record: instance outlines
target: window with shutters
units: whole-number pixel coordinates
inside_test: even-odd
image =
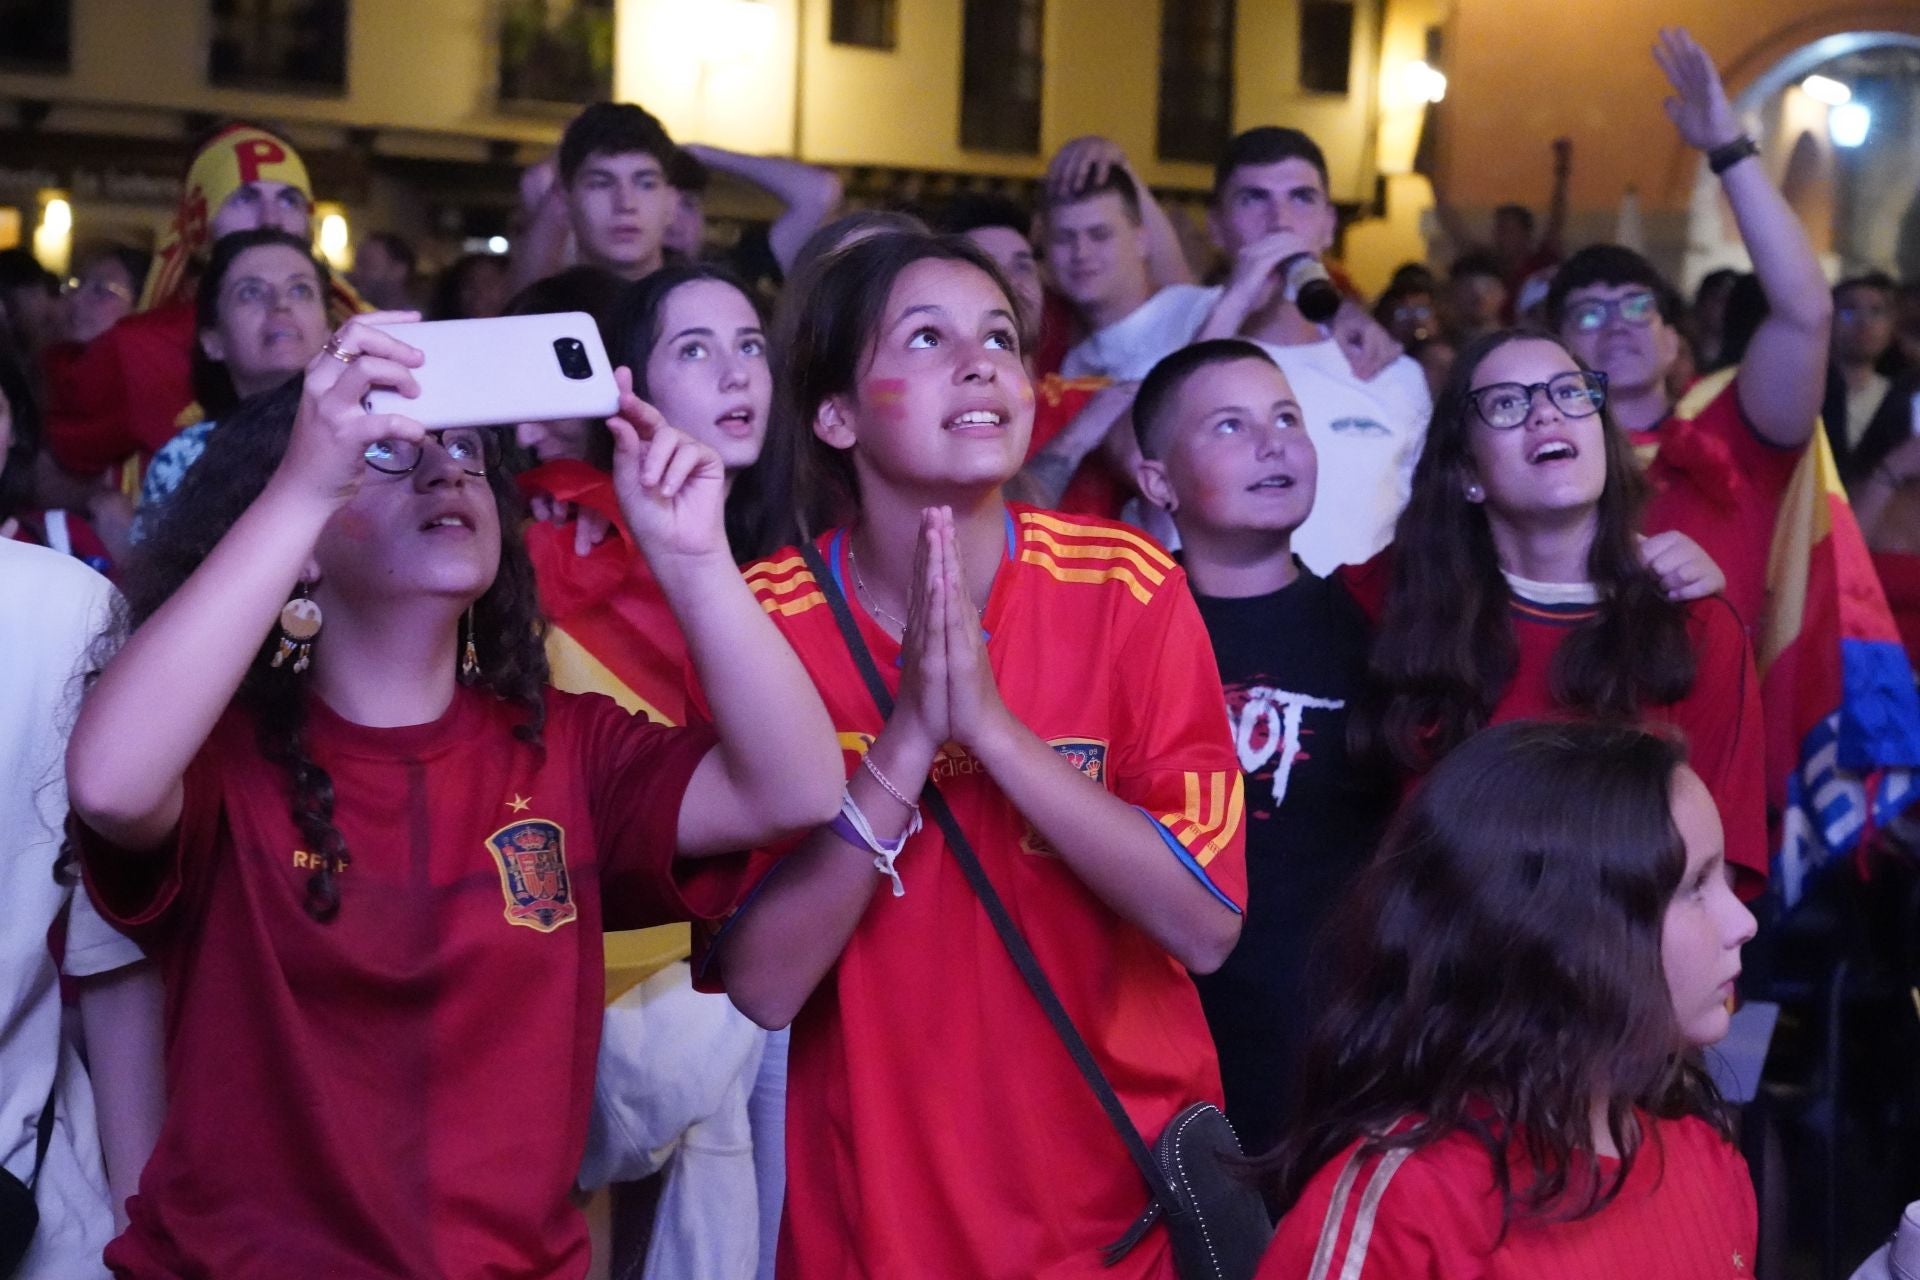
[[[1025,154],[1038,153],[1044,66],[1042,51],[1045,0],[965,0],[963,23],[961,129],[961,145],[968,149]]]

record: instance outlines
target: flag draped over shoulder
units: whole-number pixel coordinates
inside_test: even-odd
[[[546,646],[552,685],[568,692],[605,694],[631,712],[671,725],[686,724],[689,701],[686,652],[678,624],[624,525],[609,476],[584,462],[565,460],[540,465],[518,478],[523,493],[542,495],[599,514],[610,522],[607,536],[584,557],[575,552],[575,524],[530,523],[524,530],[542,609],[550,623]],[[684,923],[607,934],[605,941],[608,1004],[665,965],[691,954],[690,932]]]
[[[1800,900],[1812,876],[1833,859],[1855,852],[1870,832],[1897,817],[1920,796],[1920,699],[1909,660],[1823,431],[1817,428],[1781,500],[1767,565],[1768,609],[1756,645],[1766,723],[1769,800],[1782,815],[1772,867],[1772,885],[1788,907]],[[1687,419],[1712,399],[1708,379],[1676,407],[1675,418]]]
[[[583,557],[575,552],[575,526],[533,522],[524,535],[535,572],[541,608],[551,624],[546,645],[553,685],[567,691],[604,693],[628,710],[669,725],[687,724],[690,701],[687,689],[690,666],[680,629],[644,559],[625,528],[609,475],[583,462],[565,460],[543,464],[518,478],[523,493],[538,494],[597,513],[610,523],[605,538]]]

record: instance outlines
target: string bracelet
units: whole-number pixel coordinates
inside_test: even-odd
[[[830,829],[849,843],[864,847],[874,854],[873,862],[874,868],[892,882],[892,896],[897,898],[905,895],[904,885],[895,867],[895,861],[912,837],[922,829],[922,818],[918,806],[908,805],[910,812],[908,825],[896,839],[888,841],[877,836],[866,816],[849,791],[844,793],[839,814],[830,823]]]

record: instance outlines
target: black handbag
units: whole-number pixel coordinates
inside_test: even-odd
[[[0,1168],[0,1280],[15,1275],[32,1243],[38,1227],[39,1217],[34,1190],[50,1144],[53,1128],[56,1095],[51,1091],[36,1124],[36,1150],[33,1172],[25,1183],[5,1170]]]
[[[1273,1231],[1261,1193],[1232,1166],[1243,1157],[1230,1125],[1221,1110],[1209,1102],[1192,1102],[1173,1117],[1150,1150],[1070,1018],[1027,942],[992,885],[955,816],[931,780],[922,793],[922,805],[942,831],[949,848],[1012,959],[1147,1184],[1149,1203],[1123,1236],[1104,1249],[1104,1260],[1110,1267],[1126,1256],[1159,1220],[1166,1222],[1180,1280],[1251,1280]],[[812,543],[802,543],[801,554],[831,608],[843,638],[883,718],[892,715],[893,701],[836,581]]]

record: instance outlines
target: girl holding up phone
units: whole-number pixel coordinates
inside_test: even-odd
[[[1285,1213],[1259,1273],[1263,1280],[1555,1277],[1675,1280],[1751,1274],[1757,1230],[1753,1185],[1731,1137],[1731,1118],[1701,1062],[1701,1050],[1727,1034],[1729,999],[1756,922],[1731,890],[1724,835],[1714,801],[1673,740],[1632,727],[1516,720],[1478,733],[1442,760],[1415,793],[1360,883],[1348,914],[1343,983],[1314,1034],[1295,1131],[1267,1161]]]
[[[739,1007],[767,1027],[794,1021],[788,1112],[789,1192],[778,1261],[787,1275],[1171,1276],[1173,1259],[1158,1229],[1109,1271],[1101,1257],[1147,1202],[1143,1183],[933,826],[919,822],[922,790],[938,785],[1095,1057],[1142,1130],[1152,1136],[1186,1103],[1221,1096],[1217,1067],[1189,970],[1216,967],[1235,942],[1245,884],[1239,776],[1205,632],[1180,570],[1157,546],[1116,522],[1070,519],[1006,502],[1000,488],[1022,465],[1034,410],[1014,302],[993,263],[963,240],[887,231],[839,250],[802,302],[787,366],[802,425],[796,493],[834,513],[813,542],[833,582],[818,581],[793,547],[750,566],[746,575],[821,689],[847,756],[842,816],[792,847],[760,856],[769,874],[714,942],[713,969]],[[885,720],[869,695],[822,591],[839,590],[897,703]]]
[[[516,497],[483,431],[438,431],[360,407],[374,386],[414,395],[419,354],[379,328],[395,314],[350,320],[294,384],[250,404],[248,429],[217,432],[128,582],[127,636],[84,704],[68,753],[69,788],[88,887],[102,910],[160,963],[167,989],[169,1113],[109,1263],[125,1275],[582,1275],[588,1262],[585,1224],[568,1199],[584,1139],[602,997],[601,927],[715,916],[733,904],[740,877],[725,852],[819,823],[837,795],[828,724],[803,672],[738,577],[721,532],[721,463],[628,394],[610,423],[622,509],[677,614],[696,669],[714,674],[713,730],[665,730],[599,699],[550,691]]]

